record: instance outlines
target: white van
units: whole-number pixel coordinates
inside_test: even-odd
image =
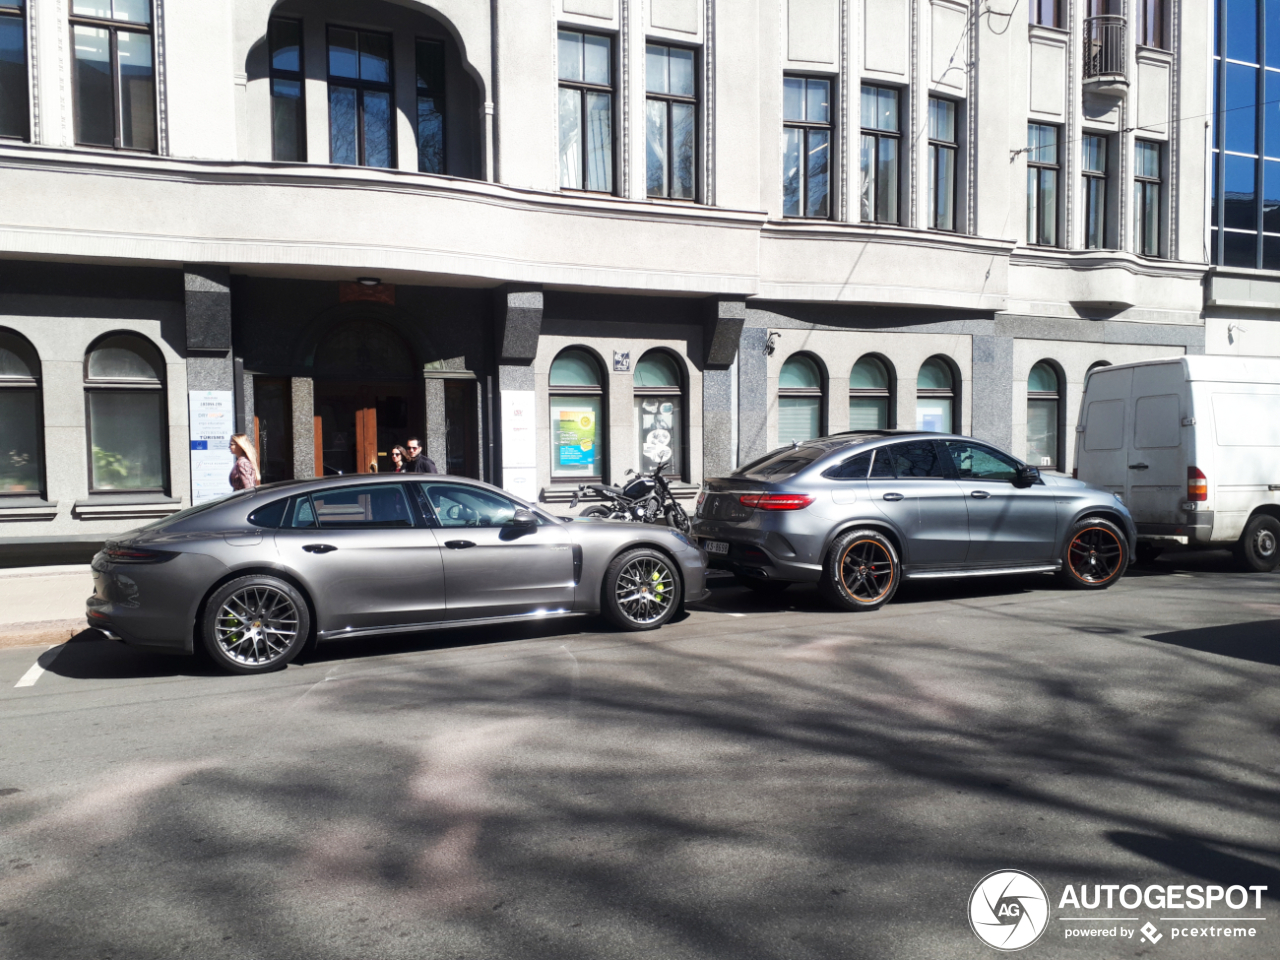
[[[1077,431],[1076,474],[1079,479],[1121,495],[1138,528],[1138,559],[1151,559],[1167,546],[1231,547],[1244,568],[1269,572],[1280,562],[1280,359],[1192,355],[1094,368],[1086,378]]]

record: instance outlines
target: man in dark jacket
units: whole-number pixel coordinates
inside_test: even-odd
[[[418,473],[439,474],[436,464],[425,453],[422,449],[420,439],[412,438],[407,441],[406,446],[411,458],[404,468],[404,473]]]

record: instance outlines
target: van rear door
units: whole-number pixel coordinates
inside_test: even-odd
[[[1079,479],[1126,497],[1128,490],[1128,463],[1125,439],[1133,372],[1132,368],[1112,369],[1101,368],[1089,373],[1080,422],[1082,430],[1078,439],[1077,464]]]
[[[1176,524],[1182,522],[1180,504],[1185,499],[1187,453],[1182,444],[1184,407],[1188,406],[1188,386],[1182,363],[1173,363],[1134,367],[1132,390],[1133,431],[1127,467],[1128,485],[1125,500],[1136,523]]]

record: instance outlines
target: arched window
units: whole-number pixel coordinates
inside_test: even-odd
[[[949,362],[944,358],[935,356],[925,361],[917,376],[917,429],[932,432],[959,432],[956,421],[956,402],[955,375]]]
[[[155,347],[140,336],[114,333],[97,342],[88,352],[85,363],[85,380],[90,462],[90,491],[162,491],[166,488],[168,450],[163,358]]]
[[[40,367],[35,351],[25,339],[11,332],[0,330],[0,495],[35,495],[40,492],[43,475],[40,382]]]
[[[888,429],[892,420],[892,378],[886,362],[868,354],[857,361],[851,372],[849,386],[849,427],[850,431]]]
[[[582,348],[570,348],[558,355],[552,364],[549,378],[550,400],[551,474],[552,479],[602,480],[604,476],[605,453],[603,447],[603,378],[601,366],[594,355]]]
[[[823,388],[824,378],[821,369],[815,360],[803,354],[792,355],[784,364],[779,377],[778,420],[778,439],[780,443],[789,443],[816,438],[822,434],[822,412],[824,392]]]
[[[1029,374],[1027,385],[1027,449],[1026,460],[1031,465],[1056,469],[1060,466],[1059,442],[1060,388],[1060,378],[1054,366],[1042,360],[1033,366]]]
[[[668,463],[664,476],[683,477],[685,469],[684,444],[685,446],[683,379],[675,359],[665,351],[655,350],[645,354],[636,365],[633,384],[636,432],[639,446],[638,470],[648,474],[660,464]]]

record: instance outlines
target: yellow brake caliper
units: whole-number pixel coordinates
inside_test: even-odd
[[[655,582],[654,587],[655,593],[658,595],[656,599],[660,600],[664,599],[662,595],[665,588],[663,584],[659,582]],[[655,570],[652,575],[651,580],[656,581],[660,581],[660,571]]]

